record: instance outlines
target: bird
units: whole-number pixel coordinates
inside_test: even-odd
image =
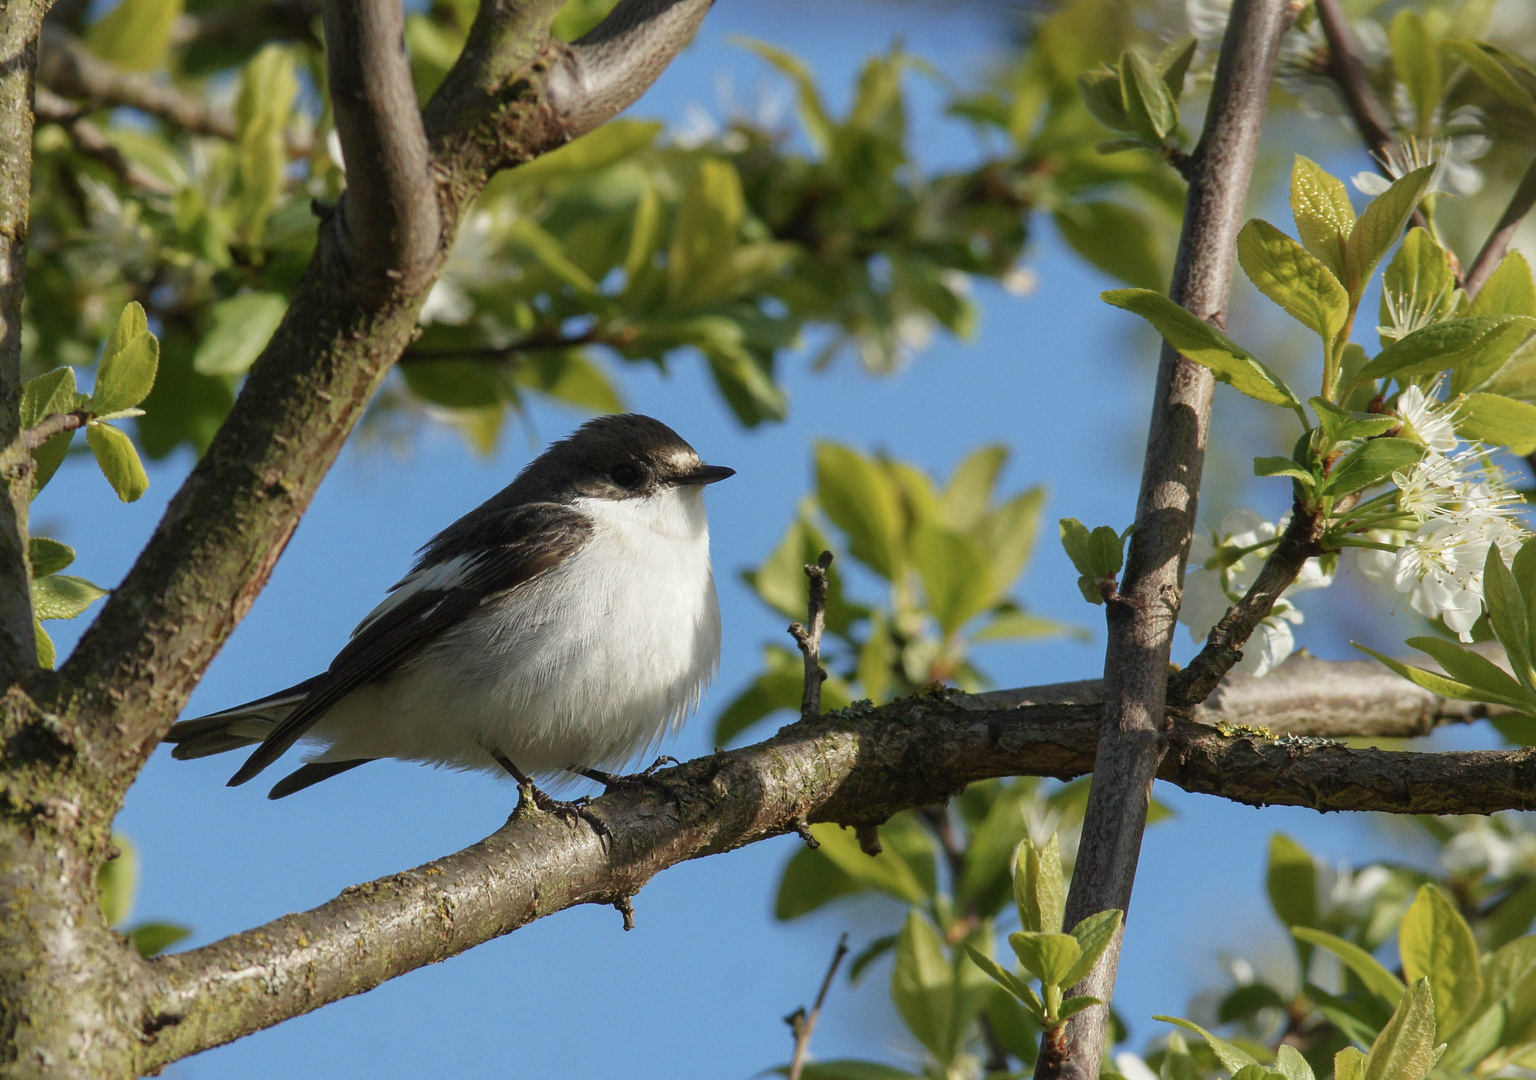
[[[729,467],[707,464],[671,427],[645,415],[620,413],[590,420],[527,464],[506,488],[441,531],[420,549],[410,570],[362,620],[325,672],[265,697],[173,725],[166,736],[176,759],[193,759],[256,745],[228,783],[241,786],[266,769],[302,738],[317,742],[321,749],[270,789],[275,800],[383,757],[511,775],[540,808],[590,819],[583,803],[551,799],[531,777],[579,773],[612,787],[645,779],[611,773],[681,727],[716,674],[721,646],[721,622],[711,563],[703,488],[735,474]]]

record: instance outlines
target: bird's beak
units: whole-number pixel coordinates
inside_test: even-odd
[[[676,477],[676,483],[687,485],[706,485],[721,481],[735,475],[735,470],[728,467],[702,464],[689,472]]]

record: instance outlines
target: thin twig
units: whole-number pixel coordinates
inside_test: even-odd
[[[77,430],[87,425],[95,414],[89,410],[82,409],[66,413],[54,413],[47,416],[36,425],[21,431],[17,441],[17,448],[26,453],[34,452],[55,436],[67,432]]]
[[[1308,560],[1325,553],[1320,544],[1324,522],[1320,515],[1297,506],[1282,538],[1267,559],[1247,593],[1211,630],[1201,652],[1168,683],[1168,709],[1184,714],[1205,700],[1243,655],[1242,648],[1263,620],[1269,616],[1282,593],[1293,584]]]
[[[98,126],[84,117],[80,108],[39,85],[36,89],[35,107],[37,122],[54,123],[63,128],[78,152],[99,162],[126,184],[154,195],[175,195],[177,187],[126,158]]]
[[[826,998],[839,968],[848,951],[848,935],[845,931],[841,936],[812,1008],[808,1016],[802,1006],[785,1019],[794,1032],[795,1046],[788,1073],[788,1080],[800,1080],[811,1040]]]
[[[1536,162],[1534,160],[1523,176],[1501,218],[1485,242],[1466,274],[1465,287],[1469,298],[1474,298],[1503,259],[1521,222],[1536,203]]]
[[[806,719],[820,718],[821,713],[821,690],[827,674],[820,661],[820,647],[825,625],[825,615],[828,587],[828,570],[833,560],[833,553],[823,550],[816,564],[806,564],[804,570],[809,580],[807,625],[796,622],[788,628],[803,655],[805,671],[801,710],[802,717]]]

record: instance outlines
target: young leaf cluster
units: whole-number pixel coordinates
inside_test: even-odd
[[[744,578],[770,607],[793,618],[804,618],[806,607],[805,565],[825,550],[843,553],[887,589],[883,602],[866,604],[847,598],[839,573],[830,578],[823,652],[830,674],[822,689],[825,708],[839,708],[860,697],[882,702],[936,682],[956,682],[966,688],[983,686],[986,679],[968,658],[974,645],[987,641],[1026,640],[1071,632],[1070,628],[1032,614],[1011,597],[1032,555],[1045,493],[1038,487],[998,500],[995,489],[1008,455],[1001,445],[988,445],[967,456],[943,487],[914,465],[881,455],[872,458],[847,445],[828,442],[815,448],[816,487],[772,554]],[[797,654],[772,644],[765,649],[765,670],[721,715],[714,734],[722,745],[772,713],[799,706],[803,665]]]
[[[1058,838],[1054,833],[1048,843],[1039,847],[1027,838],[1021,843],[1015,863],[1013,882],[1016,905],[1022,929],[1009,935],[1009,942],[1025,972],[1041,983],[1039,994],[1017,973],[1002,966],[986,954],[967,944],[967,953],[981,969],[1022,1004],[1045,1032],[1059,1028],[1074,1014],[1101,1001],[1091,996],[1065,996],[1066,990],[1087,977],[1122,925],[1123,911],[1106,910],[1085,918],[1067,934],[1062,931],[1066,895]]]
[[[138,303],[126,304],[101,353],[93,394],[79,393],[73,368],[61,367],[31,379],[24,385],[19,417],[25,434],[54,417],[72,414],[84,423],[87,441],[98,466],[122,502],[136,501],[148,489],[148,479],[130,436],[109,422],[144,415],[139,406],[150,394],[156,380],[159,354],[158,341],[149,329],[144,309]],[[40,665],[52,668],[57,657],[53,641],[41,624],[44,620],[73,619],[108,592],[83,578],[60,573],[75,560],[75,551],[65,543],[35,535],[29,541],[35,631]],[[31,450],[34,498],[51,479],[67,456],[76,426],[71,426],[47,438]]]

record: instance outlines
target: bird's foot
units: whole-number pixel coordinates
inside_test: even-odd
[[[570,801],[557,799],[540,789],[529,776],[516,767],[510,760],[498,753],[492,753],[494,758],[518,783],[520,796],[518,805],[512,815],[514,819],[520,816],[530,804],[540,811],[559,817],[573,828],[580,821],[585,821],[592,829],[605,848],[612,848],[613,834],[604,820],[589,809],[590,797],[584,796]]]
[[[656,775],[665,767],[681,764],[678,759],[664,754],[643,771],[632,774],[615,774],[596,769],[581,769],[578,774],[604,785],[606,795],[616,792],[650,790],[665,794],[677,809],[681,809],[681,800],[677,787],[667,780]]]

